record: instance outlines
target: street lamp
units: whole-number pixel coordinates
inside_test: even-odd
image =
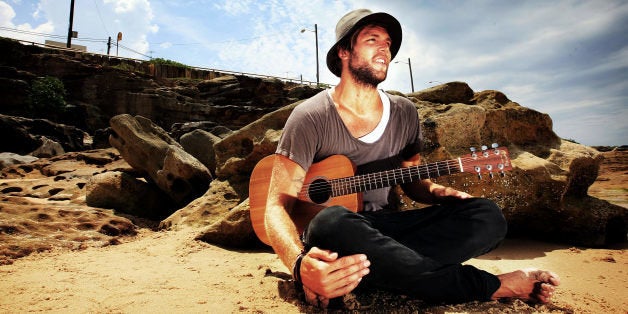
[[[411,84],[411,88],[412,92],[414,92],[414,88],[412,72],[411,63],[410,58],[408,58],[408,62],[407,63],[402,61],[397,61],[393,63],[401,63],[408,64],[409,68]]]
[[[316,77],[317,87],[319,84],[319,63],[318,44],[318,39],[317,24],[313,25],[315,26],[313,32],[315,33],[316,54]],[[311,31],[312,33],[312,30],[310,30],[305,28],[301,30],[301,33],[304,33],[306,31]]]

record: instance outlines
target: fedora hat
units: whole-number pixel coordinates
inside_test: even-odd
[[[350,12],[343,16],[336,25],[336,43],[329,49],[326,59],[327,65],[330,71],[339,78],[341,74],[341,69],[337,67],[339,58],[337,51],[338,44],[343,40],[350,37],[359,28],[366,25],[374,23],[383,24],[392,40],[390,49],[392,58],[395,57],[400,47],[402,39],[402,31],[400,23],[394,17],[389,14],[381,12],[375,13],[367,9],[359,9]]]

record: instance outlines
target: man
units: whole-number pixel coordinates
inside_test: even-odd
[[[435,205],[421,210],[393,211],[388,201],[390,188],[377,189],[363,193],[364,211],[355,213],[340,206],[331,206],[319,212],[309,224],[301,238],[289,215],[303,184],[306,173],[313,163],[335,154],[345,155],[357,165],[360,172],[416,165],[420,163],[421,130],[416,109],[409,100],[377,90],[377,85],[386,78],[388,66],[399,50],[402,34],[400,23],[389,14],[360,9],[350,12],[340,19],[336,27],[337,43],[328,51],[327,66],[341,80],[335,88],[321,92],[296,107],[287,122],[276,152],[279,156],[274,162],[265,214],[265,226],[270,243],[284,264],[292,269],[294,278],[302,285],[308,302],[326,307],[331,299],[345,295],[361,284],[408,294],[432,302],[461,302],[512,297],[549,302],[559,277],[551,272],[536,270],[523,270],[496,276],[461,262],[492,250],[506,234],[506,223],[499,207],[487,199],[475,198],[466,193],[425,180],[402,184],[403,191],[414,200]]]

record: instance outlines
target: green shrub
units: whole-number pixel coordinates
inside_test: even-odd
[[[158,64],[160,64],[176,66],[185,68],[189,68],[190,67],[186,65],[172,60],[160,58],[154,58],[149,61],[149,63]]]
[[[33,114],[52,113],[59,113],[64,111],[66,107],[65,97],[66,93],[64,85],[62,81],[55,77],[46,76],[37,79],[33,81],[29,97],[29,108]]]

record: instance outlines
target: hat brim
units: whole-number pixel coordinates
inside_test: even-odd
[[[355,31],[362,26],[374,23],[380,23],[384,25],[392,41],[390,49],[391,53],[391,59],[394,59],[398,52],[399,51],[402,39],[402,31],[401,26],[397,19],[391,15],[383,12],[376,13],[373,13],[363,17],[341,38],[330,48],[327,54],[326,61],[328,69],[335,75],[340,78],[342,68],[338,68],[339,60],[337,48],[339,43],[349,37],[352,36]]]

